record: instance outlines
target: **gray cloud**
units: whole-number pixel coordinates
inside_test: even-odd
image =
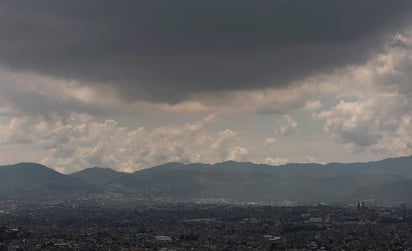
[[[106,85],[111,87],[125,98],[136,100],[140,99],[173,103],[180,101],[195,93],[222,90],[243,90],[268,87],[280,87],[310,74],[331,70],[336,67],[364,61],[373,50],[379,50],[385,35],[403,27],[403,21],[410,12],[412,3],[406,0],[366,0],[272,1],[223,0],[195,1],[172,1],[148,0],[136,1],[82,0],[60,1],[45,0],[35,1],[22,1],[2,0],[0,12],[0,65],[13,70],[34,72],[57,77],[77,80],[85,83],[94,82],[95,86]]]
[[[128,113],[127,108],[110,99],[109,94],[105,95],[104,90],[98,93],[92,88],[80,88],[75,84],[64,80],[45,77],[27,73],[17,73],[5,71],[0,69],[0,116],[44,115],[67,113],[71,111],[79,111],[96,115],[113,114],[121,110]],[[99,97],[105,96],[104,101]]]
[[[349,68],[326,77],[325,82],[320,88],[326,90],[325,83],[335,83],[332,87],[334,94],[341,100],[333,107],[318,113],[319,118],[325,120],[324,130],[334,136],[339,143],[343,143],[348,151],[357,152],[364,151],[389,153],[400,156],[405,155],[410,155],[412,150],[412,129],[412,89],[411,85],[412,59],[412,33],[411,31],[394,36],[394,43],[390,44],[383,53],[371,58],[366,64]],[[323,82],[319,79],[318,83]]]

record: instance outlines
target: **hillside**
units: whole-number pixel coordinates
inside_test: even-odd
[[[61,174],[51,169],[39,164],[31,163],[19,163],[19,164],[4,166],[0,166],[0,195],[4,198],[16,197],[25,198],[30,198],[34,199],[46,196],[51,196],[59,194],[62,195],[67,195],[81,193],[87,193],[96,192],[97,188],[76,178]]]
[[[412,157],[407,157],[382,160],[376,162],[343,164],[333,163],[324,165],[316,164],[290,164],[279,166],[273,166],[249,163],[242,163],[230,161],[213,165],[205,164],[192,164],[170,163],[143,170],[114,179],[109,183],[122,186],[155,196],[181,199],[206,198],[217,199],[221,198],[245,201],[270,202],[293,201],[304,203],[323,202],[336,203],[352,201],[357,198],[383,200],[388,201],[382,189],[374,193],[369,193],[359,196],[361,188],[371,187],[412,177]],[[408,201],[407,197],[398,198],[396,200]]]
[[[406,202],[412,204],[412,200],[409,195],[412,191],[412,157],[402,157],[373,162],[343,164],[339,163],[319,164],[289,164],[278,166],[231,161],[213,164],[192,163],[194,164],[170,163],[130,173],[125,173],[103,168],[91,168],[69,175],[64,175],[42,165],[31,163],[22,163],[14,165],[0,167],[0,198],[21,197],[39,198],[43,196],[66,195],[82,194],[92,195],[97,193],[102,198],[107,198],[116,194],[133,201],[135,195],[142,196],[148,199],[159,198],[166,198],[172,200],[222,199],[247,202],[277,203],[287,201],[292,201],[298,203],[345,203],[360,200],[372,200],[385,203],[398,202]]]
[[[85,169],[75,173],[71,174],[71,176],[79,179],[87,183],[95,185],[101,185],[111,181],[111,180],[122,176],[128,173],[118,172],[112,169],[108,168],[92,167],[94,168],[91,168]]]

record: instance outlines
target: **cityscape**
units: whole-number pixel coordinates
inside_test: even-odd
[[[0,251],[31,250],[180,250],[408,250],[412,248],[412,210],[402,204],[397,207],[373,207],[364,202],[357,202],[352,205],[338,206],[315,205],[289,207],[285,206],[217,204],[193,203],[150,203],[146,202],[132,203],[101,201],[73,201],[45,204],[33,204],[21,205],[10,202],[1,204],[0,223]]]

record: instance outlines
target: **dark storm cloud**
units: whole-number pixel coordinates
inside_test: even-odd
[[[233,90],[281,86],[312,73],[330,70],[336,67],[365,60],[370,52],[381,48],[383,36],[402,28],[404,17],[408,16],[412,3],[407,0],[325,0],[305,1],[283,0],[273,1],[251,0],[166,1],[156,0],[69,0],[41,0],[31,1],[0,0],[0,65],[9,69],[31,71],[48,75],[89,82],[99,85],[112,85],[124,98],[172,102],[179,101],[191,94],[204,91]]]

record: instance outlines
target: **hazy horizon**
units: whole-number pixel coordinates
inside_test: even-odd
[[[172,164],[193,165],[198,165],[196,164],[205,165],[203,164],[213,166],[226,163],[232,162],[236,164],[241,164],[243,163],[257,165],[262,165],[276,167],[280,167],[290,165],[300,165],[311,164],[327,166],[327,165],[340,164],[365,164],[379,162],[387,160],[408,158],[412,157],[412,154],[407,156],[401,156],[392,158],[386,158],[377,160],[354,162],[329,162],[325,163],[313,162],[292,162],[281,164],[276,164],[258,163],[250,161],[237,161],[229,160],[218,162],[213,163],[195,162],[167,162],[152,166],[147,166],[135,171],[127,171],[117,170],[116,168],[107,166],[92,166],[80,168],[80,169],[73,172],[62,172],[56,169],[52,166],[45,165],[41,163],[35,162],[19,162],[3,164],[0,164],[0,167],[12,166],[16,166],[22,164],[36,164],[43,165],[48,168],[52,169],[58,172],[66,175],[70,175],[79,172],[90,169],[98,168],[99,169],[109,169],[117,172],[131,174],[135,172],[157,167],[162,166],[168,166]]]

